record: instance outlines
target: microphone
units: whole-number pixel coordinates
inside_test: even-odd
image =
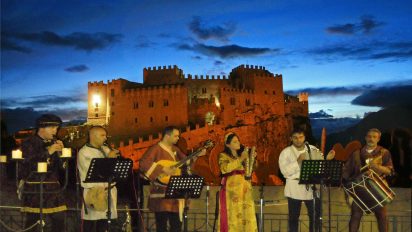
[[[311,153],[310,145],[308,141],[304,141],[306,142],[304,143],[306,146],[308,150],[308,155],[309,153],[310,160],[312,160]]]

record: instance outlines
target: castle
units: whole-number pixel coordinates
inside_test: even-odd
[[[308,117],[308,93],[301,93],[297,96],[291,96],[284,93],[282,75],[271,73],[263,66],[241,65],[233,69],[228,76],[190,75],[184,75],[183,71],[175,65],[171,66],[143,68],[143,83],[132,82],[121,78],[105,82],[88,82],[88,113],[87,120],[88,124],[107,125],[108,132],[118,143],[123,155],[131,158],[137,161],[145,150],[160,139],[160,132],[167,126],[172,125],[182,128],[182,137],[185,141],[185,147],[189,150],[197,146],[201,140],[215,136],[217,141],[222,139],[225,132],[229,130],[237,132],[245,144],[257,145],[257,149],[263,152],[258,158],[262,162],[272,163],[277,168],[276,159],[282,147],[287,146],[289,133],[294,123],[294,117]],[[213,158],[209,156],[209,160],[203,160],[212,172],[216,167],[211,167]],[[123,141],[129,141],[127,146]]]

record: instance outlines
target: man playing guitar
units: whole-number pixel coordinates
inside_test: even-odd
[[[145,152],[140,160],[139,164],[141,172],[145,174],[147,178],[151,180],[151,188],[148,203],[148,208],[155,214],[156,228],[156,232],[163,232],[167,231],[167,223],[169,220],[170,227],[170,231],[177,232],[181,231],[181,218],[178,212],[182,212],[184,204],[183,200],[171,199],[164,199],[165,195],[166,186],[157,180],[161,175],[175,175],[177,167],[171,166],[163,166],[161,162],[167,160],[176,162],[185,158],[186,156],[176,145],[179,139],[180,133],[176,127],[171,126],[165,128],[163,132],[161,141],[151,147]],[[198,156],[206,155],[206,150],[203,149]]]

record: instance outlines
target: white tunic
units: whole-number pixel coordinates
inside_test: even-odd
[[[305,184],[299,184],[300,171],[300,167],[297,161],[298,158],[301,153],[306,153],[305,161],[310,159],[306,145],[304,150],[299,151],[292,145],[285,148],[281,153],[279,157],[279,167],[283,175],[286,179],[286,183],[284,192],[285,196],[291,198],[299,200],[313,200],[313,194],[311,188],[307,189]],[[312,159],[316,160],[323,159],[323,156],[319,149],[314,146],[310,145]]]
[[[88,191],[93,187],[108,187],[107,183],[84,183],[87,173],[88,169],[93,158],[106,158],[110,151],[109,147],[103,146],[102,150],[92,147],[86,144],[80,150],[78,154],[77,166],[80,174],[81,185],[84,189],[83,193],[83,197],[85,197]],[[87,207],[87,214],[85,214],[84,208],[84,204],[82,204],[82,219],[87,220],[94,220],[107,219],[107,211],[97,211],[91,208]],[[117,188],[113,187],[111,190],[111,219],[117,218],[117,207],[116,209],[117,201]]]

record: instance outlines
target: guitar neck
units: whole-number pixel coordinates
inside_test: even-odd
[[[188,160],[192,159],[198,155],[201,151],[202,150],[197,150],[199,151],[196,151],[187,156],[183,159],[179,161],[179,162],[172,166],[175,167],[177,168],[180,167],[185,164]]]

